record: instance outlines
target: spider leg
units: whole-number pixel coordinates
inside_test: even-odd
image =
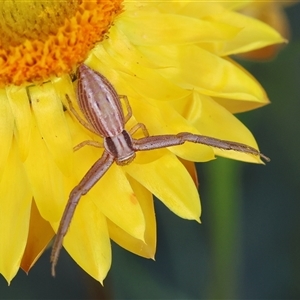
[[[132,135],[140,129],[142,130],[145,137],[148,137],[149,135],[149,133],[146,127],[143,123],[138,123],[133,127],[131,128],[129,132],[130,134],[131,135]]]
[[[83,147],[87,145],[99,148],[103,148],[103,143],[96,141],[91,140],[87,140],[85,141],[84,141],[80,143],[73,148],[73,151],[76,151]]]
[[[114,161],[114,157],[107,152],[105,150],[102,156],[89,170],[80,182],[71,192],[67,204],[63,213],[57,233],[52,248],[51,256],[52,268],[52,276],[55,276],[55,267],[57,263],[59,256],[60,251],[62,247],[64,237],[67,232],[76,209],[78,203],[82,195],[85,195],[100,179],[107,171]]]
[[[75,116],[79,123],[90,131],[98,135],[100,134],[98,133],[97,133],[91,125],[78,114],[74,107],[68,94],[65,95],[68,102],[69,108],[73,115]]]
[[[128,97],[125,95],[119,95],[119,98],[124,100],[126,106],[127,112],[126,116],[124,116],[124,119],[125,125],[131,117],[132,115],[132,109],[129,103]]]
[[[124,123],[126,124],[132,116],[132,109],[130,105],[129,101],[126,95],[119,95],[119,98],[124,100],[126,106],[127,112],[126,116],[124,118]],[[145,137],[148,137],[149,135],[148,131],[146,127],[143,123],[137,123],[134,127],[130,129],[129,133],[132,135],[133,134],[139,129],[141,129],[142,130]]]
[[[218,139],[211,137],[189,133],[183,132],[176,135],[167,135],[153,136],[147,137],[137,140],[133,139],[133,149],[136,151],[142,151],[162,148],[172,146],[180,145],[186,142],[190,142],[197,143],[221,149],[228,150],[232,150],[240,152],[247,153],[254,155],[259,156],[268,162],[270,159],[256,149],[247,145],[241,143]]]

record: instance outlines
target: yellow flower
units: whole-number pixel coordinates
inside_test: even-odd
[[[78,111],[72,80],[68,73],[84,60],[87,65],[105,75],[112,83],[120,95],[127,95],[134,115],[125,127],[130,128],[138,122],[144,123],[151,135],[188,131],[243,143],[258,147],[249,130],[231,114],[252,109],[268,104],[268,98],[259,83],[227,55],[248,51],[283,41],[282,37],[269,26],[238,13],[228,4],[180,1],[159,2],[124,1],[123,6],[117,1],[106,1],[50,2],[40,6],[38,1],[17,2],[1,1],[0,12],[4,17],[1,22],[0,75],[0,123],[0,134],[2,143],[0,159],[1,180],[0,185],[0,271],[9,283],[21,266],[27,272],[44,250],[56,231],[70,191],[99,157],[104,150],[87,146],[75,152],[72,147],[85,140],[101,140],[101,138],[86,130],[69,111],[65,95],[69,95]],[[206,162],[218,155],[250,162],[260,162],[258,158],[247,154],[225,151],[194,144],[186,144],[181,146],[140,153],[130,165],[123,167],[113,165],[105,175],[80,202],[64,242],[64,247],[79,265],[98,281],[102,282],[111,266],[110,238],[129,251],[147,258],[154,258],[156,246],[156,225],[152,194],[158,197],[172,212],[185,219],[200,220],[200,201],[195,183],[194,168],[188,161]]]

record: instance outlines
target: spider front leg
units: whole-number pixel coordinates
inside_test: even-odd
[[[215,138],[202,135],[198,135],[190,133],[183,132],[176,135],[163,135],[146,137],[138,140],[133,140],[133,149],[136,151],[142,151],[163,148],[173,146],[180,145],[186,142],[190,142],[197,143],[225,150],[232,150],[259,156],[269,163],[270,159],[256,149],[247,145],[241,143],[224,140],[222,140]]]
[[[75,109],[68,95],[69,94],[66,94],[66,98],[68,102],[69,108],[72,113],[76,118],[81,125],[82,125],[90,131],[98,135],[100,134],[96,132],[91,125],[80,116]],[[97,141],[89,140],[87,140],[80,143],[73,148],[74,151],[76,151],[83,147],[87,145],[93,146],[94,147],[103,148],[103,143],[101,143]]]
[[[141,129],[145,137],[149,137],[149,133],[146,127],[143,123],[137,123],[134,127],[130,129],[129,133],[131,134],[129,135],[133,135],[136,131],[137,133],[137,130]]]
[[[105,150],[102,156],[89,170],[77,186],[71,191],[67,204],[63,213],[57,233],[52,248],[51,256],[52,268],[52,276],[55,276],[55,267],[57,263],[60,251],[62,247],[64,237],[67,232],[76,209],[78,203],[81,197],[87,193],[101,178],[107,171],[114,161],[114,158],[107,152]]]
[[[99,148],[103,148],[103,143],[97,141],[89,140],[85,140],[74,147],[73,150],[76,151],[83,147],[87,145]]]
[[[68,94],[65,95],[69,106],[69,108],[72,113],[81,125],[88,129],[90,131],[98,135],[99,135],[89,123],[81,117],[75,109],[71,100]]]

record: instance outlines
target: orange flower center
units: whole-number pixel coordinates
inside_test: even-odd
[[[58,76],[62,74],[70,72],[77,64],[83,61],[94,44],[102,40],[116,16],[122,11],[121,0],[65,1],[22,1],[12,0],[8,1],[0,0],[0,87],[10,84],[20,85],[26,82],[41,82],[47,80],[52,76]]]

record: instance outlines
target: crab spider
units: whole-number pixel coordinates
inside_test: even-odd
[[[85,65],[81,64],[78,68],[77,73],[78,82],[77,91],[77,99],[82,112],[86,120],[82,119],[73,107],[68,95],[66,95],[69,105],[71,111],[83,126],[100,136],[103,137],[103,144],[93,141],[85,141],[76,146],[73,150],[77,150],[86,145],[100,147],[104,147],[104,151],[102,155],[88,171],[79,183],[71,192],[60,223],[55,240],[53,244],[51,256],[52,268],[52,275],[55,276],[55,268],[63,242],[64,237],[67,232],[74,214],[77,205],[81,197],[89,192],[89,191],[102,177],[114,162],[119,165],[125,165],[133,161],[137,151],[141,151],[157,149],[172,146],[180,145],[186,142],[192,142],[226,150],[233,150],[259,156],[267,161],[271,160],[254,148],[244,144],[235,142],[217,139],[212,137],[183,132],[173,135],[167,135],[149,136],[146,128],[144,124],[138,123],[129,131],[125,130],[125,125],[132,115],[131,109],[126,96],[119,96],[113,86],[104,76]],[[145,137],[138,139],[134,139],[131,135],[140,128],[143,130]],[[127,113],[125,116],[122,108],[120,98],[124,98],[127,108]]]

